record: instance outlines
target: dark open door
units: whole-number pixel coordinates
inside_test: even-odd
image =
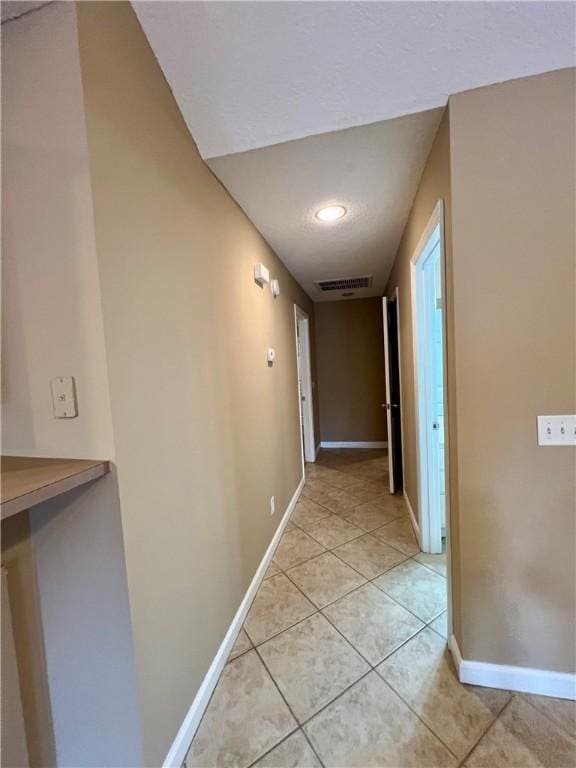
[[[383,298],[384,345],[386,374],[386,401],[384,405],[387,412],[390,492],[395,493],[401,492],[403,485],[402,466],[400,378],[399,361],[397,299],[393,298],[388,300]]]

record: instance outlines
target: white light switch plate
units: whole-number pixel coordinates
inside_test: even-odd
[[[576,445],[576,415],[547,415],[538,417],[538,444],[543,446],[547,445],[560,446],[572,446]]]
[[[51,386],[54,415],[55,418],[73,418],[78,415],[76,397],[74,377],[58,377],[51,380]]]

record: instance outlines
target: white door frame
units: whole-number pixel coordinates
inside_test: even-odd
[[[431,254],[428,243],[435,229],[439,226],[441,279],[443,310],[442,314],[444,427],[445,501],[446,539],[449,547],[449,522],[450,518],[449,497],[449,462],[446,341],[446,292],[444,226],[444,212],[443,201],[439,200],[411,259],[411,279],[415,389],[415,407],[417,430],[417,458],[419,501],[420,545],[424,552],[441,553],[441,528],[440,513],[437,505],[430,503],[429,486],[430,457],[431,453],[429,440],[432,421],[429,415],[431,396],[431,368],[428,350],[423,342],[427,337],[427,323],[426,308],[419,299],[421,291],[418,278],[422,267]]]
[[[314,430],[311,354],[309,317],[299,306],[294,304],[295,324],[296,355],[298,376],[298,393],[300,422],[302,426],[302,453],[303,467],[305,462],[316,462],[316,450]],[[300,339],[300,355],[298,348],[298,339]]]
[[[402,375],[402,352],[401,341],[400,318],[400,299],[399,288],[397,285],[394,292],[396,308],[397,347],[398,351],[399,382],[400,396],[400,418],[401,440],[401,454],[402,470],[403,492],[406,496],[405,487],[405,453],[404,430],[404,412],[402,396],[403,396]]]

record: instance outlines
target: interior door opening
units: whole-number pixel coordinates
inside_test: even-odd
[[[391,299],[384,297],[382,301],[383,305],[383,320],[386,397],[386,402],[382,404],[386,410],[389,477],[389,489],[392,494],[400,492],[403,487],[403,459],[400,360],[399,317],[399,302],[398,287]]]
[[[424,552],[439,553],[445,550],[445,541],[447,534],[447,492],[446,389],[445,385],[446,373],[444,299],[445,295],[443,225],[443,206],[440,200],[411,261],[414,338],[414,359],[416,391],[417,441],[421,548]]]
[[[309,316],[299,307],[295,304],[295,321],[299,403],[302,443],[302,456],[303,462],[315,462],[316,458],[316,450],[314,428],[311,357],[310,332]]]

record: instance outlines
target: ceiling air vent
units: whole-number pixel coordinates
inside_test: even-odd
[[[320,280],[315,282],[320,291],[324,292],[335,291],[340,291],[363,288],[370,288],[372,284],[372,276],[360,276],[362,277],[342,278],[338,279]]]

